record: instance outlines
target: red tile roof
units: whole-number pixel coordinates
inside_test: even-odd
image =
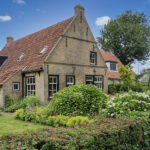
[[[121,62],[112,52],[100,51],[103,57],[105,62],[109,61],[113,61],[117,62],[117,70],[119,70],[120,66],[124,65],[121,63]],[[108,71],[108,78],[113,79],[120,79],[120,76],[118,71],[116,72],[114,72]]]
[[[7,60],[4,63],[0,68],[0,84],[2,84],[6,82],[9,79],[17,72],[23,69],[24,67],[24,71],[28,71],[39,70],[42,66],[43,62],[60,37],[64,32],[67,27],[71,22],[73,19],[73,17],[66,20],[49,27],[20,39],[15,41],[11,43],[7,46],[0,52],[0,56],[8,56]],[[45,47],[43,46],[48,46],[47,50],[41,55],[39,55],[40,51]],[[24,55],[21,60],[18,60],[18,58],[23,52],[24,54]]]

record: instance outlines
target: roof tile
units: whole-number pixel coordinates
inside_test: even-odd
[[[42,66],[42,64],[45,59],[60,37],[64,32],[67,27],[71,22],[73,19],[73,17],[66,20],[51,26],[40,31],[32,34],[20,39],[15,41],[11,43],[7,46],[0,52],[0,56],[8,56],[7,60],[4,63],[0,68],[0,84],[2,84],[4,83],[12,76],[17,72],[22,69],[25,68],[24,71],[30,71],[40,69]],[[47,50],[41,55],[38,55],[40,52],[44,47],[44,46],[48,46]],[[23,53],[24,53],[24,55],[21,60],[18,60],[19,56]],[[26,68],[24,67],[27,66]]]
[[[103,57],[105,62],[109,61],[113,61],[117,62],[117,70],[119,70],[120,66],[124,65],[121,63],[121,62],[112,52],[100,51]],[[118,71],[116,72],[114,72],[108,71],[108,78],[115,79],[120,79],[120,75]]]

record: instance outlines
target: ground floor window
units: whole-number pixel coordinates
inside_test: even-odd
[[[99,89],[103,89],[103,84],[104,80],[103,82],[103,76],[101,75],[87,75],[86,78],[86,84],[91,84],[96,85]]]
[[[75,84],[75,76],[73,75],[67,75],[66,78],[66,87],[70,87],[68,86],[73,85]]]
[[[49,82],[49,99],[51,99],[54,93],[55,94],[59,89],[59,76],[57,75],[49,75],[48,84]]]
[[[35,94],[35,77],[26,77],[26,96],[36,95]]]
[[[20,89],[20,83],[18,82],[13,82],[12,84],[12,88],[14,92],[21,90]]]

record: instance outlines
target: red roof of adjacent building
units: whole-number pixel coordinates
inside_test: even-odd
[[[100,51],[103,57],[105,62],[109,62],[114,61],[112,62],[117,62],[117,72],[113,72],[109,70],[108,71],[108,78],[113,79],[120,79],[120,76],[118,71],[119,71],[120,66],[124,65],[121,63],[121,62],[112,52]]]
[[[32,34],[20,39],[15,41],[4,47],[4,49],[0,52],[0,56],[6,56],[8,57],[4,63],[0,68],[0,84],[2,84],[6,82],[9,79],[17,72],[23,69],[23,71],[33,71],[41,69],[44,60],[45,60],[49,53],[55,45],[56,43],[60,37],[64,32],[67,27],[71,22],[73,20],[73,16],[72,18],[66,20],[49,27],[38,32]],[[45,52],[41,55],[39,55],[39,54],[44,47],[44,46],[48,46],[48,47]],[[24,55],[21,60],[17,59],[21,56],[22,53]]]

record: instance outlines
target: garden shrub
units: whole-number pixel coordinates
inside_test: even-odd
[[[71,150],[111,150],[139,150],[143,149],[143,137],[144,135],[141,126],[137,123],[136,122],[125,119],[106,119],[100,121],[95,124],[89,124],[82,126],[77,126],[73,128],[55,128],[41,129],[37,131],[33,132],[25,132],[21,134],[15,135],[10,135],[2,137],[0,137],[0,149],[17,149],[21,150],[26,149],[32,149],[36,150],[38,149]]]
[[[105,108],[107,100],[107,96],[103,91],[99,89],[95,86],[91,85],[74,85],[67,88],[65,88],[55,94],[50,102],[48,106],[48,113],[51,115],[57,115],[76,116],[80,116],[89,115],[93,115],[97,114],[99,109]]]
[[[131,117],[129,116],[135,115],[135,116],[140,112],[145,112],[150,110],[150,96],[148,94],[144,93],[139,93],[130,91],[130,92],[122,94],[121,94],[118,96],[111,98],[107,103],[107,108],[102,110],[102,112],[101,113],[107,117],[113,117],[126,116]]]
[[[6,95],[5,98],[5,108],[11,107],[10,106],[15,104],[17,101],[16,99],[11,97],[8,95]]]
[[[40,103],[38,98],[34,96],[29,96],[27,97],[26,97],[22,100],[21,101],[17,101],[16,103],[12,105],[7,108],[4,109],[4,111],[9,112],[14,112],[19,109],[22,108],[24,109],[28,107],[33,107],[39,105]]]
[[[148,87],[143,85],[142,83],[138,82],[133,82],[132,84],[128,85],[125,83],[110,83],[108,86],[108,93],[113,95],[117,93],[126,92],[128,92],[130,90],[137,92],[144,92],[148,90]]]
[[[15,118],[18,119],[25,121],[29,121],[43,124],[55,127],[65,126],[63,127],[69,126],[67,127],[71,126],[74,126],[84,124],[91,123],[92,121],[91,119],[90,121],[88,117],[80,116],[72,117],[60,115],[56,116],[47,116],[45,112],[45,108],[47,107],[36,107],[34,110],[26,111],[23,109],[22,108],[17,110],[15,113]]]
[[[85,124],[92,123],[92,120],[88,120],[90,119],[87,117],[79,116],[75,116],[77,117],[73,117],[69,118],[67,124],[66,122],[66,126],[70,126],[68,127],[73,126]]]

